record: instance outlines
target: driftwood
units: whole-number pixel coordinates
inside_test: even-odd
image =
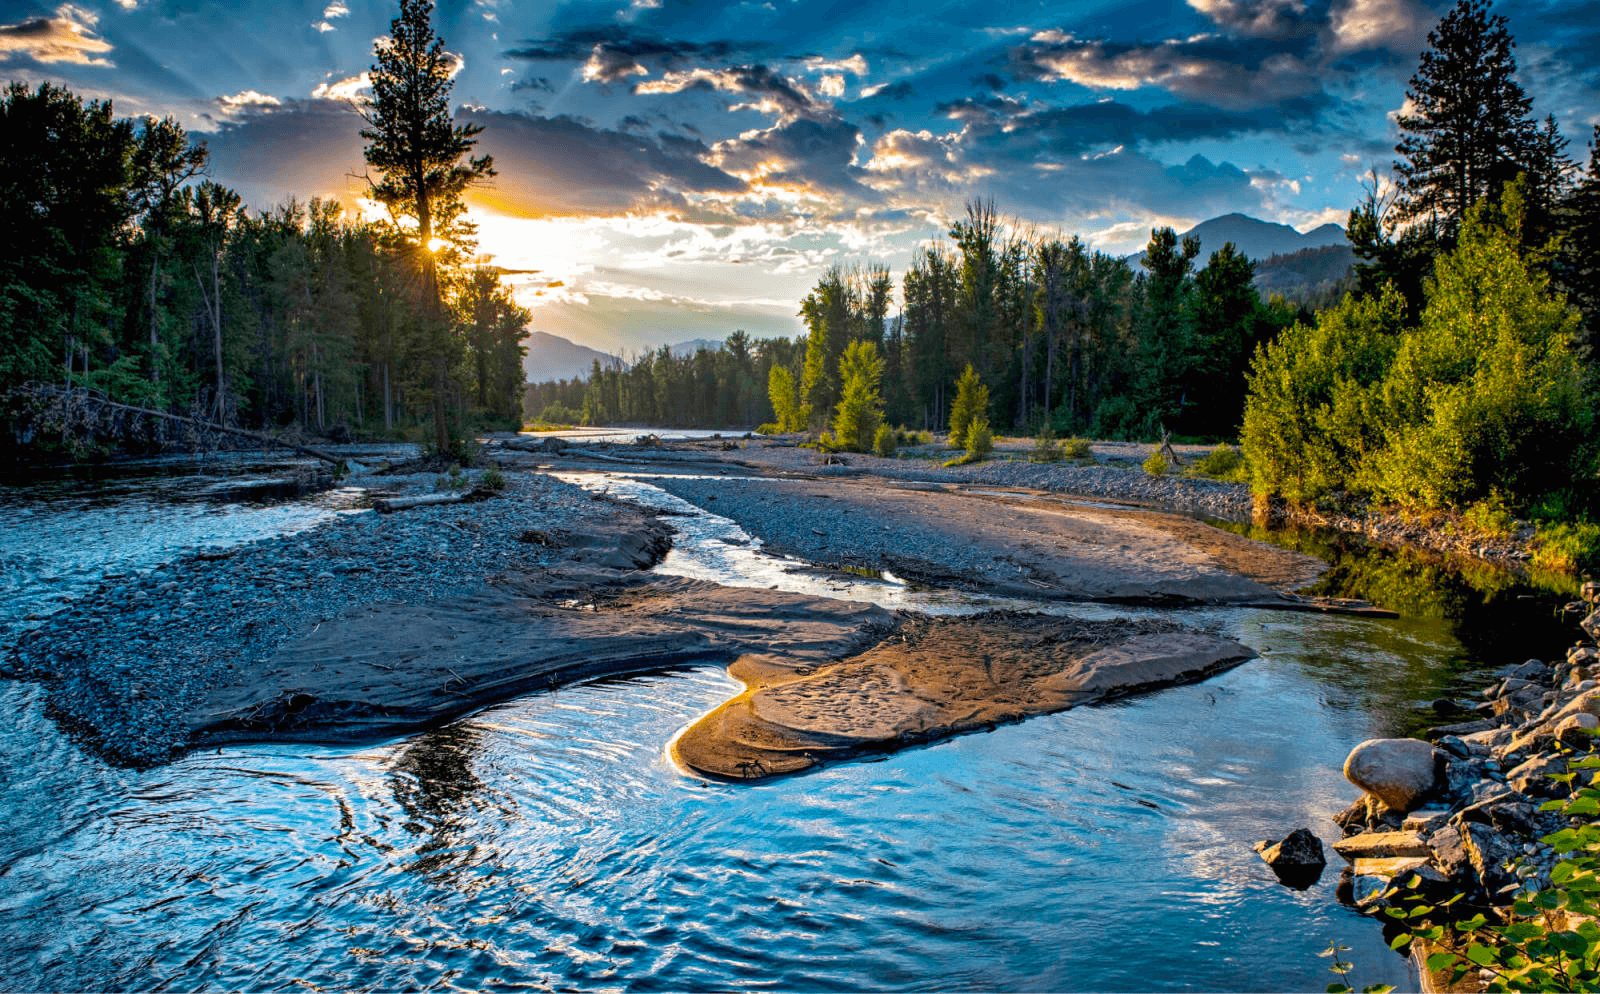
[[[1171,434],[1162,426],[1162,439],[1158,449],[1173,466],[1181,468],[1184,464],[1182,458],[1177,454],[1170,441]]]
[[[374,509],[380,513],[388,513],[415,508],[435,505],[459,503],[465,498],[461,493],[433,493],[421,495],[376,499],[373,503]]]
[[[38,402],[47,410],[52,409],[63,429],[74,424],[90,428],[110,429],[118,422],[121,415],[135,415],[188,426],[194,429],[216,432],[247,438],[269,445],[285,447],[299,453],[338,466],[344,461],[341,457],[327,451],[287,440],[270,434],[219,424],[206,419],[171,414],[163,411],[115,402],[89,389],[34,383],[21,388],[18,392]]]

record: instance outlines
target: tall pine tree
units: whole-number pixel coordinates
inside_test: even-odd
[[[1470,207],[1485,196],[1497,197],[1503,185],[1528,168],[1538,135],[1530,114],[1531,102],[1516,79],[1514,44],[1503,15],[1490,15],[1488,0],[1460,0],[1428,36],[1429,49],[1423,52],[1417,73],[1411,79],[1406,105],[1412,110],[1397,117],[1403,135],[1395,150],[1403,159],[1396,163],[1402,194],[1395,207],[1401,220],[1436,219],[1446,234],[1453,234]]]
[[[432,401],[436,448],[442,453],[450,447],[445,408],[451,352],[450,328],[441,303],[435,253],[463,214],[462,193],[476,181],[495,174],[490,155],[462,159],[475,145],[481,126],[454,124],[449,98],[456,62],[432,31],[432,0],[400,0],[400,16],[391,22],[391,37],[380,41],[371,75],[374,95],[363,108],[366,162],[381,174],[370,193],[397,217],[415,222],[413,250],[416,259],[420,302],[427,328],[424,343],[433,371]]]

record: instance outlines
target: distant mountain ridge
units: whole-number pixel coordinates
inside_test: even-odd
[[[1307,249],[1348,245],[1347,233],[1339,225],[1328,223],[1302,234],[1289,225],[1265,221],[1238,213],[1230,213],[1201,223],[1178,235],[1180,242],[1186,237],[1195,237],[1201,242],[1201,251],[1195,262],[1197,268],[1203,267],[1210,254],[1221,249],[1224,243],[1232,242],[1236,249],[1252,260],[1263,260],[1275,255],[1289,255]],[[1142,250],[1126,257],[1130,264],[1139,269],[1139,261],[1143,254]]]
[[[589,377],[594,362],[598,361],[602,367],[623,363],[618,357],[573,342],[565,338],[536,330],[524,342],[528,350],[523,362],[527,382],[536,383]]]

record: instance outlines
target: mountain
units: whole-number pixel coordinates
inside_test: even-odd
[[[1196,269],[1203,267],[1210,254],[1221,249],[1224,243],[1232,242],[1237,249],[1252,260],[1263,260],[1275,255],[1288,255],[1302,250],[1334,245],[1349,245],[1343,228],[1335,224],[1325,224],[1303,234],[1288,225],[1263,221],[1237,212],[1205,221],[1179,235],[1179,243],[1184,237],[1195,236],[1201,243],[1201,251],[1195,262]],[[1142,250],[1126,258],[1138,269]]]
[[[614,364],[621,364],[621,360],[610,354],[577,344],[565,338],[535,331],[524,341],[528,351],[524,359],[524,366],[527,382],[532,383],[587,377],[596,360],[604,367]]]
[[[678,358],[692,356],[702,349],[713,351],[720,351],[724,345],[724,341],[701,338],[697,338],[673,344],[669,347],[671,355]]]
[[[1349,276],[1356,259],[1354,252],[1347,243],[1304,249],[1291,253],[1270,256],[1257,262],[1254,283],[1263,296],[1279,292],[1291,297],[1310,291],[1330,289]]]

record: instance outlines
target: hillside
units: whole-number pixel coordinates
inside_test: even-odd
[[[552,334],[535,331],[524,341],[528,351],[523,363],[527,382],[536,383],[587,377],[596,361],[605,366],[622,363],[616,356],[590,348]]]

